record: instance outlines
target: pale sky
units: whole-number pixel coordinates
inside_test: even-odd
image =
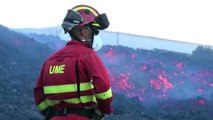
[[[111,31],[129,33],[134,34],[168,39],[187,42],[213,46],[213,0],[0,0],[0,24],[8,27],[17,28],[41,28],[53,26],[60,26],[66,14],[67,10],[78,4],[85,4],[90,5],[97,9],[101,13],[107,13],[110,21],[110,27],[106,30]]]

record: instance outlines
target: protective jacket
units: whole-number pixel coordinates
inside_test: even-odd
[[[112,103],[112,93],[109,78],[109,74],[105,67],[97,55],[95,51],[89,48],[82,42],[75,40],[71,40],[73,41],[68,42],[66,46],[60,50],[54,53],[50,56],[47,59],[44,63],[34,90],[34,96],[36,103],[38,109],[45,115],[49,107],[54,108],[52,109],[59,110],[65,108],[89,108],[96,105],[101,112],[108,114],[112,112],[111,101]]]

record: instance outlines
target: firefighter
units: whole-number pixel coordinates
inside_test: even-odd
[[[100,48],[102,44],[100,44],[99,30],[104,30],[109,26],[109,22],[105,13],[100,15],[97,10],[90,6],[86,5],[78,5],[69,10],[68,11],[63,21],[62,26],[65,32],[71,36],[71,40],[67,43],[65,47],[57,51],[48,57],[44,63],[37,82],[34,89],[34,96],[37,107],[40,112],[45,116],[45,120],[96,120],[104,118],[105,115],[112,113],[112,91],[110,86],[109,75],[104,65],[96,53],[95,50]]]

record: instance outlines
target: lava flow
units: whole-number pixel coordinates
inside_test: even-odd
[[[148,100],[152,98],[163,99],[167,98],[180,99],[195,98],[199,97],[208,98],[213,98],[213,70],[204,68],[202,64],[195,64],[192,57],[190,62],[188,56],[183,54],[181,58],[175,55],[175,53],[169,53],[172,55],[166,55],[159,53],[155,51],[137,50],[126,49],[121,47],[120,49],[116,47],[105,47],[100,55],[108,69],[111,75],[111,79],[112,89],[116,92],[124,93],[131,97],[137,97],[141,100]],[[205,100],[199,99],[198,103],[202,105],[205,104]]]

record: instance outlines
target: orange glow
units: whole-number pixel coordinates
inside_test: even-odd
[[[199,100],[199,104],[202,105],[206,104],[205,103],[205,101],[203,100]]]
[[[147,70],[147,66],[143,64],[140,68],[140,69],[144,71]]]
[[[131,55],[132,59],[136,58],[138,56],[135,54],[133,54]]]
[[[110,48],[110,50],[105,54],[103,54],[107,57],[112,57],[113,55],[113,51],[112,50],[114,49]]]
[[[197,90],[199,93],[203,93],[203,89],[199,89]]]
[[[182,68],[182,63],[181,62],[177,62],[176,65],[177,68]]]
[[[169,82],[168,82],[167,78],[165,78],[161,75],[158,76],[158,77],[163,83],[164,87],[164,91],[168,90],[166,89],[174,88],[173,84]]]
[[[163,84],[159,81],[155,80],[150,80],[150,84],[152,88],[153,86],[156,90],[160,90],[161,84]]]

